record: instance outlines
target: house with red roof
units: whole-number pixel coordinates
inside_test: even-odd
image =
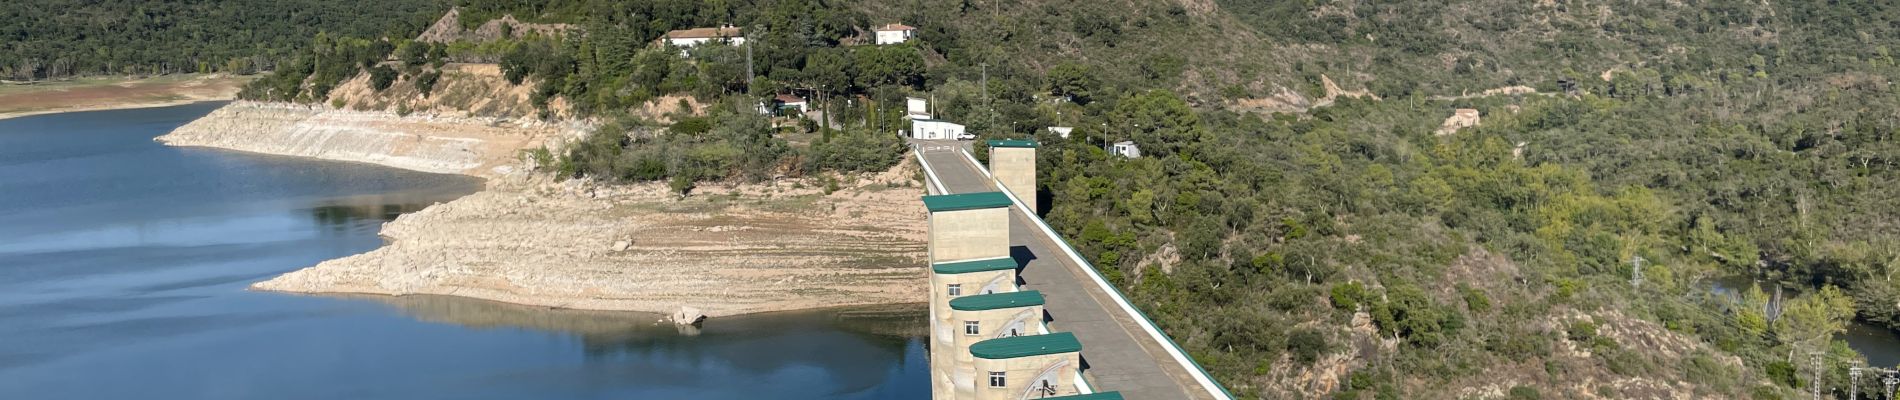
[[[874,28],[875,36],[875,43],[881,45],[903,43],[914,37],[916,32],[916,28],[897,23],[893,23]]]

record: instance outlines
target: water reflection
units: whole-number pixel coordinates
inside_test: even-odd
[[[639,373],[626,377],[660,385],[679,385],[682,379],[713,379],[736,376],[765,376],[788,370],[815,368],[824,371],[841,393],[849,393],[885,385],[892,365],[904,365],[907,358],[922,357],[920,338],[926,334],[926,310],[918,305],[853,308],[786,312],[714,318],[696,327],[672,324],[661,314],[629,312],[554,309],[456,297],[427,295],[393,296],[350,295],[354,297],[388,304],[403,314],[422,321],[453,324],[476,329],[520,329],[578,337],[588,364]]]
[[[1835,338],[1847,342],[1848,346],[1866,358],[1867,363],[1871,366],[1892,367],[1900,365],[1900,335],[1892,330],[1860,321],[1856,319],[1848,324],[1847,330]],[[1733,302],[1739,302],[1744,291],[1751,285],[1759,286],[1767,296],[1775,296],[1777,288],[1784,288],[1772,282],[1760,281],[1746,275],[1732,275],[1707,280],[1710,293]],[[1785,297],[1801,293],[1800,287],[1786,287],[1781,295]]]
[[[395,193],[348,196],[326,200],[307,210],[313,220],[320,226],[328,227],[349,226],[360,221],[392,221],[401,215],[421,210],[435,204],[443,197],[440,193],[417,192],[401,192]]]

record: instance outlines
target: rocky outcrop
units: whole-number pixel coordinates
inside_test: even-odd
[[[475,117],[401,116],[385,111],[350,111],[318,106],[243,101],[232,103],[154,140],[168,145],[210,147],[260,153],[370,163],[424,172],[464,174],[491,177],[508,172],[523,149],[538,147],[550,142],[580,137],[589,128],[582,123],[551,123]]]
[[[1464,128],[1477,126],[1481,123],[1481,119],[1479,111],[1475,109],[1456,109],[1453,115],[1447,118],[1435,132],[1435,134],[1440,136],[1452,134]]]
[[[550,36],[562,34],[577,29],[571,25],[565,24],[537,24],[520,22],[512,15],[504,15],[500,18],[488,21],[473,29],[463,29],[460,21],[461,11],[458,7],[449,11],[415,39],[423,42],[446,43],[459,41],[482,42],[507,38],[533,35]]]

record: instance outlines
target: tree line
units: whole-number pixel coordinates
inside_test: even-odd
[[[288,0],[284,1],[234,0],[207,2],[184,2],[37,0],[11,3],[0,9],[0,78],[27,81],[94,75],[144,75],[217,72],[247,74],[276,69],[287,57],[305,48],[319,32],[356,37],[413,37],[445,8],[435,0],[353,1]]]

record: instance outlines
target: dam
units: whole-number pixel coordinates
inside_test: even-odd
[[[1110,283],[1037,215],[1034,174],[1036,142],[1027,140],[990,140],[990,166],[982,166],[964,145],[955,142],[921,141],[914,144],[914,154],[926,172],[928,195],[922,199],[929,211],[930,313],[930,364],[934,399],[1230,399],[1234,398]]]

